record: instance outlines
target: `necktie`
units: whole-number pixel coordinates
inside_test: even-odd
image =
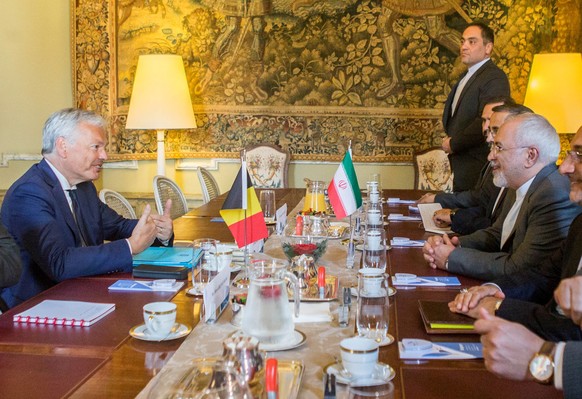
[[[451,116],[453,116],[460,96],[468,79],[468,74],[466,74],[461,80],[457,86],[453,99],[452,105],[451,108]]]
[[[72,202],[73,213],[80,235],[83,247],[88,245],[88,237],[86,228],[81,214],[80,207],[77,193],[75,188],[67,190]]]

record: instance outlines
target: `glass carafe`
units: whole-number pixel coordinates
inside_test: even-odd
[[[288,269],[287,263],[279,260],[252,262],[248,268],[250,283],[246,305],[242,320],[242,329],[245,334],[256,338],[264,344],[275,344],[283,342],[286,338],[292,336],[294,329],[292,313],[289,307],[289,301],[286,281],[290,281],[294,294],[294,311],[296,318],[299,314],[300,291],[297,279]]]
[[[307,185],[306,191],[305,200],[303,211],[306,212],[310,211],[317,212],[326,212],[325,194],[324,192],[326,188],[325,182],[321,181],[310,180]]]

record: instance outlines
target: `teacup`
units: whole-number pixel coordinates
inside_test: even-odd
[[[363,281],[361,288],[363,290],[362,294],[365,296],[371,296],[380,295],[382,292],[382,284],[385,279],[384,274],[382,269],[376,268],[363,268],[359,270],[360,277]]]
[[[177,304],[169,302],[151,302],[143,306],[143,313],[144,321],[149,335],[155,337],[164,338],[170,334],[176,321]]]
[[[351,338],[343,339],[340,344],[342,364],[347,371],[353,376],[358,377],[367,377],[372,375],[378,362],[379,344],[375,341],[371,339],[359,337],[353,337]]]
[[[233,255],[233,250],[231,246],[226,245],[222,244],[218,244],[216,247],[215,257],[217,269],[217,271],[221,271],[225,268],[229,267],[232,261]]]

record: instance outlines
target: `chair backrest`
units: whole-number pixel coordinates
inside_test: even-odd
[[[157,209],[159,214],[163,214],[165,204],[168,199],[172,199],[172,205],[170,214],[171,219],[175,219],[187,213],[188,211],[188,207],[186,199],[180,187],[173,181],[165,176],[157,175],[153,179],[154,195]]]
[[[283,149],[278,146],[270,144],[254,144],[246,147],[246,156],[247,168],[253,185],[258,188],[288,188],[288,168],[290,159],[290,155],[288,151]]]
[[[117,192],[113,190],[107,189],[102,189],[99,193],[99,197],[104,204],[108,205],[112,209],[125,218],[130,219],[137,219],[135,211],[131,205],[124,196]]]
[[[220,195],[220,191],[217,183],[213,176],[203,167],[198,167],[197,173],[200,183],[202,191],[204,204],[208,203],[212,199]]]
[[[418,152],[414,154],[415,182],[415,188],[419,190],[436,191],[452,192],[453,182],[453,175],[447,154],[439,147],[435,147],[422,151]]]

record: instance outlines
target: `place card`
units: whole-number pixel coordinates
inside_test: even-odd
[[[287,205],[285,202],[280,208],[276,210],[276,230],[277,234],[282,235],[284,231],[285,227],[287,223]]]
[[[230,268],[227,267],[222,270],[209,282],[206,285],[203,292],[204,308],[204,321],[207,323],[212,323],[216,322],[224,310],[228,305],[229,301],[230,285]]]

